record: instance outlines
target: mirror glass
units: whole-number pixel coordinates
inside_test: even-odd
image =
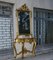
[[[30,17],[29,13],[31,12],[27,11],[19,11],[18,16],[18,22],[19,30],[19,34],[30,34]]]

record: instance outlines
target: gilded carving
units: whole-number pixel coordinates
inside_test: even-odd
[[[18,9],[16,10],[16,16],[17,16],[17,28],[20,28],[21,29],[20,31],[22,31],[22,33],[20,34],[19,29],[17,29],[17,31],[18,33],[16,33],[17,34],[14,43],[13,43],[13,47],[16,55],[15,57],[17,57],[17,55],[19,55],[22,54],[22,59],[24,57],[24,54],[30,53],[32,54],[35,55],[36,42],[31,33],[31,20],[30,19],[31,19],[31,11],[28,9],[28,7],[26,6],[26,4],[22,5],[21,8]],[[21,51],[18,52],[17,54],[16,44],[18,43],[18,44],[21,44],[21,48],[22,48]],[[25,30],[24,31],[22,31],[23,29],[21,29],[22,27],[21,28],[19,27],[20,25],[19,24],[20,24],[20,17],[22,22],[25,23],[21,25],[22,26],[23,25]],[[28,46],[30,45],[30,48],[32,46],[32,48],[31,48],[32,50],[30,50],[28,49],[27,44]],[[26,18],[27,17],[27,19],[25,19],[26,21],[23,22],[24,18]],[[29,25],[29,29],[27,25]],[[22,19],[21,17],[23,17]],[[25,28],[27,26],[27,28]],[[27,30],[28,28],[29,30]],[[26,23],[29,23],[29,24]],[[26,21],[28,21],[26,22]],[[26,24],[24,25],[24,24]],[[30,44],[28,45],[28,44]],[[21,15],[20,14],[21,14]],[[24,15],[24,16],[23,15]],[[29,22],[30,22],[30,23]],[[26,26],[25,25],[26,25]],[[27,31],[27,32],[26,32]],[[28,31],[29,31],[29,32]],[[24,32],[25,32],[25,33]],[[25,45],[26,44],[26,45]]]

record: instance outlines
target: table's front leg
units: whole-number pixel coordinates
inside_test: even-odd
[[[22,58],[24,58],[24,42],[22,42]]]

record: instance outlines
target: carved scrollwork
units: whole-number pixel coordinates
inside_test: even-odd
[[[15,48],[14,48],[16,52],[16,56],[22,54],[22,58],[23,57],[25,56],[23,55],[28,53],[26,52],[31,53],[34,55],[35,54],[35,50],[36,44],[35,40],[32,36],[32,38],[16,38],[15,42],[13,43],[15,43],[14,46]],[[16,48],[15,44],[17,43],[21,44],[20,43],[22,44],[22,48],[20,52],[18,54]],[[31,46],[31,49],[28,49],[27,44],[30,48]]]

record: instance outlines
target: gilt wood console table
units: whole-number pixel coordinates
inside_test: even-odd
[[[14,50],[16,55],[14,56],[16,57],[21,54],[22,59],[25,55],[23,54],[32,53],[32,55],[35,55],[35,52],[36,42],[34,38],[28,38],[24,37],[26,38],[16,38],[13,44]],[[20,48],[21,46],[21,49],[18,53],[19,48],[18,50],[16,49],[20,47],[19,46],[15,44],[19,44],[20,45],[21,44]],[[16,47],[17,46],[19,47]]]

